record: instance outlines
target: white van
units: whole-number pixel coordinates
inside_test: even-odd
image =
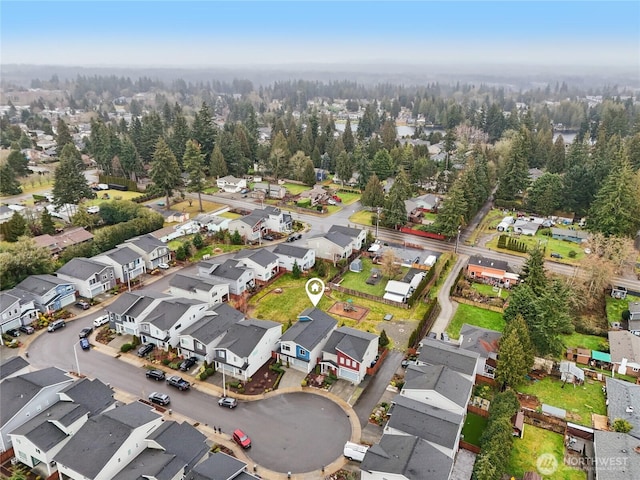
[[[362,462],[369,447],[362,445],[350,442],[346,442],[344,447],[343,454],[347,459]]]

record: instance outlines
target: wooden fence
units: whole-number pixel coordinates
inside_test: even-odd
[[[489,417],[489,410],[478,407],[468,404],[467,407],[467,411],[474,414],[478,415],[482,417],[487,418]]]
[[[462,297],[454,296],[456,297],[450,297],[458,303],[462,303],[480,308],[492,311],[499,313],[504,313],[504,309],[499,307],[494,306],[483,303],[475,302]]]
[[[338,285],[334,283],[330,283],[329,285],[331,289],[333,289],[339,292],[354,296],[371,300],[380,303],[400,308],[409,309],[409,305],[407,304],[388,300],[378,296],[347,288]]]
[[[481,448],[478,446],[469,443],[463,440],[460,440],[459,444],[459,448],[461,448],[472,452],[476,454],[478,454],[481,452]]]
[[[523,408],[524,418],[525,423],[564,435],[567,428],[567,423],[565,420],[542,413],[537,412],[529,409]]]

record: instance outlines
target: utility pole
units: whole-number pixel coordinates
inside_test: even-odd
[[[458,247],[461,231],[461,225],[459,225],[458,228],[456,240],[454,252],[456,255],[458,251]]]

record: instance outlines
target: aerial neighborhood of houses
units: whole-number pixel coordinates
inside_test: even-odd
[[[136,85],[97,105],[54,106],[65,97],[37,87],[3,92],[1,144],[0,267],[0,472],[63,480],[217,480],[330,478],[334,480],[469,480],[564,478],[606,480],[640,479],[640,281],[640,220],[605,221],[600,209],[604,192],[586,200],[572,191],[567,162],[597,149],[598,135],[566,145],[558,132],[579,133],[513,97],[510,112],[469,86],[478,117],[444,124],[430,93],[414,100],[313,98],[296,90],[294,102],[275,93],[213,94],[197,109],[191,85],[184,106],[172,106],[162,94]],[[616,104],[594,94],[574,101],[581,107],[637,112],[637,98],[621,96]],[[637,188],[637,156],[625,153],[622,179],[602,175],[591,182]],[[533,139],[549,154],[524,169],[514,163],[515,151]],[[328,421],[313,428],[313,450],[308,444],[310,410]],[[640,213],[640,195],[620,209]],[[561,114],[560,100],[548,100],[544,110]],[[166,132],[149,140],[156,121]],[[631,139],[619,151],[635,151]]]

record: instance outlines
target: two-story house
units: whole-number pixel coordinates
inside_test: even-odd
[[[299,316],[297,322],[287,329],[281,338],[277,355],[279,360],[291,367],[306,373],[310,373],[322,357],[322,351],[331,334],[335,330],[337,323],[335,319],[317,308],[310,308],[303,311]]]
[[[54,457],[61,478],[77,480],[91,479],[96,480],[112,480],[122,469],[136,458],[147,446],[145,439],[154,431],[162,425],[163,417],[151,407],[139,402],[134,402],[108,411],[88,419]]]
[[[296,262],[302,271],[310,270],[315,264],[315,252],[313,249],[294,246],[286,243],[279,243],[272,252],[278,257],[278,262],[279,268],[292,272],[294,265]]]
[[[50,367],[41,370],[3,379],[0,385],[0,452],[6,452],[11,446],[9,434],[17,428],[27,422],[30,418],[59,401],[58,392],[73,382],[72,378],[66,375],[64,371],[54,367]]]
[[[475,352],[463,349],[457,346],[429,338],[425,338],[420,342],[420,346],[416,363],[418,365],[442,365],[458,372],[473,382],[475,382],[475,376],[478,372],[479,354]]]
[[[95,260],[113,267],[117,281],[125,284],[138,277],[146,272],[145,263],[140,253],[127,246],[121,246],[92,257]]]
[[[110,290],[116,286],[115,270],[113,266],[95,260],[91,258],[76,257],[72,259],[56,271],[56,277],[74,284],[79,295],[85,298],[93,298],[100,294]]]
[[[234,259],[238,262],[238,266],[243,266],[253,270],[255,280],[263,284],[267,282],[275,276],[278,272],[278,256],[266,249],[256,249],[254,250],[247,249],[239,251],[235,256]]]
[[[357,228],[344,226],[340,225],[332,225],[328,232],[338,232],[352,239],[352,246],[353,250],[358,251],[362,249],[366,241],[367,234],[366,230]]]
[[[245,315],[241,312],[235,309],[226,303],[219,303],[208,308],[203,317],[188,327],[184,328],[179,335],[179,353],[186,357],[194,357],[212,363],[214,358],[214,349],[222,339],[228,330],[235,324],[245,319]]]
[[[106,311],[110,318],[110,328],[114,328],[118,333],[140,336],[139,326],[141,322],[152,309],[163,299],[169,296],[158,292],[148,291],[143,293],[135,292],[131,292],[120,294],[116,300],[106,307]]]
[[[149,271],[153,270],[158,267],[159,264],[163,263],[168,264],[171,259],[171,252],[168,246],[160,240],[150,234],[140,236],[130,239],[118,246],[121,247],[127,246],[141,255],[144,261],[146,270]]]
[[[184,480],[255,480],[261,478],[248,472],[247,464],[231,456],[221,452],[217,452],[209,456],[208,458],[197,465],[185,476]]]
[[[335,263],[343,259],[347,259],[353,252],[353,239],[350,237],[339,232],[330,232],[314,236],[308,239],[306,244],[307,248],[314,249],[316,258],[324,259]]]
[[[14,287],[11,294],[20,297],[22,302],[28,303],[31,300],[39,311],[43,313],[53,312],[61,309],[75,302],[76,296],[75,297],[76,288],[74,284],[49,274],[31,275]]]
[[[201,229],[205,229],[209,232],[216,232],[229,229],[229,224],[232,219],[219,216],[214,214],[208,213],[202,213],[193,218],[193,222],[198,224]]]
[[[228,193],[238,193],[243,189],[247,187],[247,183],[245,179],[240,179],[230,175],[217,179],[217,187]]]
[[[477,281],[498,282],[503,283],[507,286],[517,284],[519,279],[519,275],[512,272],[507,262],[502,260],[496,260],[484,257],[478,255],[474,255],[469,258],[466,270],[466,274],[469,278],[479,280]]]
[[[229,289],[230,295],[240,296],[255,287],[255,275],[253,269],[238,265],[238,260],[229,259],[222,263],[215,259],[202,261],[198,265],[198,275],[207,278],[207,277],[229,285]]]
[[[339,378],[358,384],[364,379],[368,368],[375,360],[378,353],[378,336],[370,333],[348,327],[340,327],[332,332],[322,351],[321,371],[326,372],[330,371]]]
[[[171,295],[198,300],[212,305],[223,302],[228,301],[229,297],[229,284],[221,282],[217,280],[200,276],[180,273],[176,273],[169,281]]]
[[[290,214],[283,212],[279,207],[267,206],[261,209],[255,209],[252,213],[252,215],[258,215],[263,218],[264,226],[269,232],[287,233],[292,230],[292,217]]]
[[[10,289],[0,293],[0,331],[5,332],[9,329],[16,328],[22,325],[29,325],[38,317],[38,311],[35,304],[33,295],[14,289]],[[15,320],[17,314],[19,321],[18,325]]]
[[[242,217],[234,219],[229,222],[229,231],[233,233],[233,232],[237,231],[242,238],[248,243],[254,243],[259,242],[266,232],[266,224],[264,216],[258,213],[252,213]]]
[[[139,331],[142,342],[147,343],[152,343],[161,348],[166,350],[170,347],[176,347],[179,341],[178,337],[180,332],[202,318],[208,308],[208,304],[197,300],[173,297],[159,300],[147,313],[139,323]]]
[[[228,330],[215,348],[214,359],[217,371],[223,371],[230,376],[245,380],[253,376],[264,364],[272,358],[272,353],[276,348],[282,332],[282,324],[273,321],[248,319],[233,324]]]

